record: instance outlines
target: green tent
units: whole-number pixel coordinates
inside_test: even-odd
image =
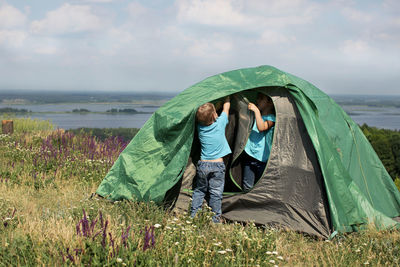
[[[199,145],[195,131],[195,114],[198,107],[205,102],[215,102],[231,94],[231,109],[226,134],[233,153],[224,158],[227,167],[224,198],[222,204],[222,216],[228,220],[239,221],[253,221],[257,224],[272,224],[323,237],[329,237],[332,233],[355,231],[371,222],[381,229],[400,227],[400,194],[378,157],[358,126],[330,97],[308,82],[270,66],[235,70],[210,77],[185,90],[156,111],[121,154],[98,188],[97,194],[112,200],[126,199],[140,201],[153,201],[160,204],[168,203],[177,208],[188,209],[195,172],[195,165],[199,156]],[[276,122],[271,153],[263,175],[249,192],[242,192],[240,155],[244,149],[253,121],[252,113],[247,110],[247,101],[254,101],[257,93],[268,94],[273,100],[276,112]]]

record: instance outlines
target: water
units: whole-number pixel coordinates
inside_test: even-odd
[[[390,107],[372,107],[358,106],[354,106],[348,105],[350,106],[341,106],[350,116],[357,124],[361,125],[365,123],[369,126],[380,128],[395,130],[400,130],[400,108]]]
[[[72,103],[70,104],[54,104],[32,105],[10,105],[0,104],[0,108],[9,107],[19,109],[26,109],[35,112],[41,112],[27,115],[20,115],[20,118],[26,116],[43,120],[49,120],[59,128],[68,129],[73,129],[82,127],[99,128],[116,128],[120,127],[129,128],[141,128],[150,117],[152,113],[160,107],[155,105],[131,104],[88,104]],[[392,107],[378,107],[347,105],[342,105],[343,108],[357,124],[361,125],[365,123],[370,126],[394,130],[400,130],[400,108]],[[64,113],[70,112],[74,109],[86,109],[93,112],[105,112],[112,108],[121,109],[135,109],[141,112],[149,112],[144,114],[110,114],[88,113],[84,114],[76,113]],[[45,113],[47,112],[65,112],[63,113]]]
[[[121,127],[126,128],[141,128],[150,117],[159,107],[154,105],[130,104],[88,104],[72,103],[70,104],[54,104],[32,105],[8,105],[0,104],[0,108],[9,107],[17,109],[25,109],[33,112],[32,114],[18,115],[18,117],[29,117],[33,119],[49,120],[50,121],[59,128],[68,129],[74,129],[82,127],[97,128],[117,128]],[[81,113],[64,113],[66,112],[70,112],[75,109],[86,109],[92,112],[105,112],[111,109],[134,109],[140,112],[145,112],[147,113],[129,114],[123,113],[117,114]],[[54,112],[52,113],[45,113],[47,112]]]

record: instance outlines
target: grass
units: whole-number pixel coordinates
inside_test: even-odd
[[[246,226],[239,224],[212,224],[210,211],[205,207],[196,218],[192,219],[186,214],[176,214],[166,211],[152,203],[138,203],[125,201],[113,202],[91,196],[126,144],[117,138],[109,138],[102,141],[84,133],[76,134],[60,131],[46,130],[34,125],[33,129],[17,130],[12,136],[0,135],[0,266],[57,266],[62,265],[167,266],[331,266],[400,265],[400,233],[396,231],[377,231],[372,227],[362,232],[339,236],[331,241],[317,240],[289,230],[269,228],[259,228],[250,223]]]

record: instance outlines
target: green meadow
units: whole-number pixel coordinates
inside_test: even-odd
[[[25,119],[15,119],[13,135],[0,134],[0,266],[65,266],[69,265],[88,266],[292,266],[376,266],[384,265],[400,266],[400,232],[396,230],[376,231],[372,225],[365,231],[336,236],[333,240],[321,240],[285,229],[257,227],[251,222],[245,225],[234,223],[212,224],[210,211],[206,206],[194,220],[185,213],[174,213],[152,203],[139,203],[126,201],[110,202],[93,194],[102,180],[129,140],[109,134],[100,138],[89,132],[55,130],[51,122]],[[386,144],[373,137],[376,129],[367,127],[369,140],[378,144],[382,147]],[[392,165],[390,171],[397,175],[397,165]],[[396,162],[395,155],[387,155],[388,159]]]

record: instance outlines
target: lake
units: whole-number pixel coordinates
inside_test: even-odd
[[[126,128],[141,128],[150,117],[159,107],[155,105],[131,104],[98,104],[100,103],[88,104],[73,103],[69,104],[53,104],[31,105],[9,105],[0,104],[0,108],[9,107],[17,109],[26,109],[33,112],[32,114],[24,115],[18,115],[18,117],[29,117],[33,119],[49,120],[50,121],[59,128],[68,129],[74,129],[83,127],[96,128],[117,128],[121,127]],[[75,109],[86,109],[92,112],[105,112],[111,109],[134,109],[140,112],[147,112],[145,113],[132,114],[124,113],[105,114],[93,113],[71,113]]]
[[[96,103],[90,104],[73,103],[69,104],[52,104],[30,105],[20,105],[0,104],[0,108],[9,107],[20,109],[26,109],[34,112],[27,117],[45,120],[49,120],[59,128],[68,129],[73,129],[82,127],[97,128],[116,128],[120,127],[129,128],[141,128],[150,117],[152,113],[158,109],[159,105],[145,104],[123,104],[119,103],[113,104],[102,104]],[[342,105],[342,107],[350,116],[355,122],[361,125],[365,123],[370,126],[394,130],[400,130],[400,108],[392,107],[377,107],[350,105]],[[75,109],[86,109],[93,112],[105,112],[113,108],[120,109],[135,109],[140,112],[149,112],[142,114],[128,114],[124,113],[118,114],[84,113],[70,113]],[[26,117],[22,115],[19,117]]]

